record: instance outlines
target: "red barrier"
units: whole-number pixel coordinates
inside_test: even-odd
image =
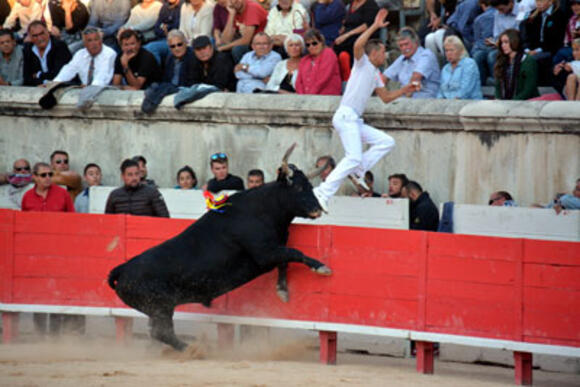
[[[333,269],[333,276],[327,278],[314,275],[303,265],[291,265],[288,274],[290,301],[286,304],[279,302],[275,290],[275,272],[269,273],[234,291],[215,300],[210,309],[192,304],[179,307],[180,311],[301,321],[351,324],[524,342],[580,347],[580,243],[544,241],[349,227],[292,225],[289,244],[324,262]],[[86,306],[91,307],[125,307],[106,283],[107,273],[121,262],[177,234],[190,225],[193,221],[141,217],[51,213],[27,213],[0,209],[0,303],[9,304]],[[324,361],[331,363],[336,342],[331,331],[320,337],[325,350]],[[426,343],[420,343],[423,372],[432,372],[432,348]],[[530,358],[524,353],[518,357],[522,364],[530,363]],[[521,371],[523,383],[527,380],[527,370]],[[119,330],[125,333],[127,325],[120,323]]]

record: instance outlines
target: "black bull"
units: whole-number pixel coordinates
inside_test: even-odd
[[[172,319],[175,307],[187,303],[201,303],[208,307],[213,299],[230,291],[279,266],[284,267],[290,262],[298,262],[306,265],[318,274],[330,276],[331,270],[321,262],[306,256],[297,249],[286,247],[289,226],[294,217],[317,218],[323,212],[312,192],[312,186],[303,172],[286,162],[292,147],[285,156],[276,181],[263,186],[235,194],[228,201],[222,212],[210,211],[180,234],[114,268],[109,275],[109,284],[127,305],[150,316],[151,337],[182,351],[187,345],[176,337]]]

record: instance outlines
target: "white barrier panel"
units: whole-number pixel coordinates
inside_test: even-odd
[[[325,225],[326,224],[346,226],[397,229],[408,229],[408,199],[394,199],[347,197],[332,197],[329,203],[329,213],[316,220],[311,220],[300,218],[295,218],[294,223]],[[199,219],[206,211],[205,201],[201,190],[182,190],[170,188],[166,189],[160,189],[172,218]],[[106,202],[110,192],[117,187],[90,187],[89,213],[104,213]]]
[[[562,211],[559,215],[552,209],[489,206],[461,204],[455,204],[453,214],[454,233],[459,234],[484,235],[503,237],[569,241],[580,241],[580,211]]]

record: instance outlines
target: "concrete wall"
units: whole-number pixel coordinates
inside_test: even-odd
[[[15,158],[24,157],[33,162],[45,160],[54,149],[66,149],[70,154],[73,169],[80,171],[87,162],[97,162],[103,168],[105,185],[119,185],[118,166],[124,158],[139,154],[147,156],[150,175],[162,187],[173,187],[176,170],[187,163],[193,167],[202,183],[211,177],[208,160],[212,153],[223,150],[231,156],[230,169],[234,174],[245,175],[250,168],[263,168],[268,179],[272,179],[285,149],[294,141],[299,144],[290,160],[305,170],[312,167],[317,156],[330,153],[339,159],[343,156],[340,140],[331,127],[332,114],[339,104],[339,97],[300,96],[213,94],[178,111],[173,106],[173,97],[166,98],[155,114],[148,116],[140,113],[143,92],[105,91],[92,109],[85,113],[75,110],[79,90],[68,92],[54,110],[44,111],[37,105],[42,89],[0,87],[0,170],[9,170]],[[461,203],[484,204],[493,190],[508,190],[523,205],[549,201],[556,192],[570,192],[580,173],[580,102],[449,101],[400,99],[386,106],[373,97],[364,118],[369,124],[386,131],[397,140],[397,148],[373,168],[377,191],[387,191],[387,175],[401,171],[420,182],[436,201],[454,200]]]

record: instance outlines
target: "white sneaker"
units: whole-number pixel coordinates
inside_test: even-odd
[[[353,182],[356,182],[355,186],[357,184],[365,190],[370,192],[370,188],[365,181],[364,176],[362,177],[360,177],[355,174],[350,174],[349,177]]]
[[[325,213],[328,213],[328,200],[323,197],[315,188],[313,191],[313,193],[317,200],[320,206]]]

